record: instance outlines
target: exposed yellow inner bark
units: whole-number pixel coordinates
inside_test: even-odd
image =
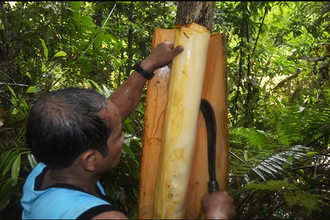
[[[176,30],[176,34],[175,45],[183,45],[185,49],[183,53],[177,56],[173,61],[169,88],[167,108],[165,118],[164,132],[162,139],[161,153],[156,192],[154,218],[183,218],[185,202],[189,184],[189,179],[195,144],[197,125],[205,71],[210,34],[205,27],[195,24],[191,24],[186,27],[183,26]]]

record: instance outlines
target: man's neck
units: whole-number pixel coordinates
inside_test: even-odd
[[[87,192],[91,194],[99,197],[99,196],[96,191],[96,183],[98,179],[99,181],[100,176],[98,175],[95,176],[92,172],[87,171],[83,169],[78,168],[78,167],[71,166],[71,167],[59,170],[49,169],[45,175],[42,182],[42,189],[58,183],[62,183],[72,185],[82,189]]]

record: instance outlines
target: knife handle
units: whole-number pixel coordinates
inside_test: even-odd
[[[209,181],[208,184],[208,189],[209,193],[216,192],[214,191],[219,191],[219,186],[218,181]]]

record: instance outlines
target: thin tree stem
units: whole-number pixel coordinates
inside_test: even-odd
[[[259,28],[258,34],[256,39],[252,53],[252,57],[254,53],[256,48],[257,44],[261,31],[265,18],[266,15],[268,11],[267,6],[265,6],[265,10],[263,18]]]

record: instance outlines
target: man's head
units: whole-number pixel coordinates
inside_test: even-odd
[[[99,151],[105,158],[107,155],[107,140],[110,134],[111,129],[109,123],[99,116],[99,112],[107,107],[108,102],[107,98],[93,90],[78,88],[69,88],[47,93],[41,97],[33,106],[30,112],[27,123],[26,136],[27,144],[38,161],[42,162],[54,169],[59,169],[66,168],[72,165],[79,155],[89,150],[94,150]]]

